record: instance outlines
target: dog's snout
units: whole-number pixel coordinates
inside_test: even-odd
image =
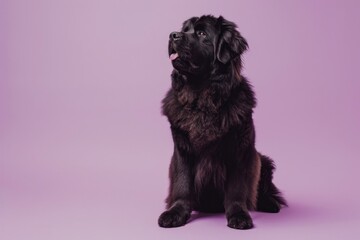
[[[170,35],[170,39],[174,41],[179,40],[182,38],[183,34],[180,32],[172,32]]]

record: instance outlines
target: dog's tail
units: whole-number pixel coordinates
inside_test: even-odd
[[[258,188],[258,194],[257,199],[256,210],[259,211],[275,213],[279,212],[282,206],[289,206],[279,190],[272,181],[273,177],[273,171],[275,170],[275,166],[273,160],[266,156],[259,154],[261,159],[261,171],[259,183]]]

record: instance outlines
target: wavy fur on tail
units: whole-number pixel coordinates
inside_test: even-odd
[[[272,181],[273,177],[273,171],[275,170],[275,166],[273,160],[266,156],[260,154],[261,160],[261,172],[260,179],[258,187],[258,195],[256,209],[258,211],[275,213],[279,212],[282,206],[288,206],[287,202],[282,195],[279,189],[274,185]]]

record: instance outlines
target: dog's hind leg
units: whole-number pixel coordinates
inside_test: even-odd
[[[282,206],[287,206],[286,200],[282,197],[281,193],[277,187],[276,187],[272,181],[273,177],[273,172],[275,168],[273,161],[268,157],[260,154],[261,160],[261,170],[260,179],[258,187],[258,192],[256,208],[257,211],[275,213],[279,212]]]

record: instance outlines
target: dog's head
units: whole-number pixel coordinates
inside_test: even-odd
[[[220,71],[228,72],[230,67],[238,77],[240,76],[241,60],[240,56],[248,47],[246,40],[240,34],[236,29],[236,24],[225,19],[221,16],[218,18],[211,16],[192,17],[184,22],[180,32],[172,32],[170,36],[168,48],[171,61],[174,68],[181,73],[185,75],[202,76],[210,75],[215,72]]]

